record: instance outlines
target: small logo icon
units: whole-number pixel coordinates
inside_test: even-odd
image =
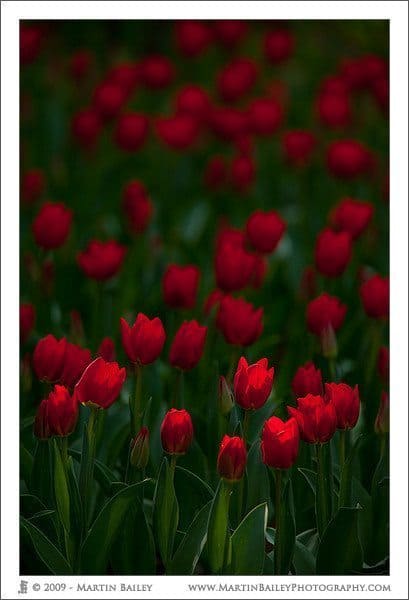
[[[20,582],[20,589],[18,590],[18,594],[27,594],[28,590],[28,581],[22,580]]]

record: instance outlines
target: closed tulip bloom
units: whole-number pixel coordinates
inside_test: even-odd
[[[38,378],[50,382],[55,382],[60,380],[63,371],[67,345],[67,340],[64,338],[57,340],[53,335],[49,334],[38,341],[33,354],[33,364],[34,370]]]
[[[223,100],[229,102],[235,102],[250,91],[256,82],[257,74],[257,69],[256,65],[252,60],[245,58],[235,58],[222,69],[218,75],[217,82],[218,93]]]
[[[359,237],[367,227],[373,216],[374,208],[370,202],[361,201],[350,198],[343,198],[340,202],[332,211],[330,217],[330,222],[333,228],[339,231],[344,231],[349,233],[354,240]]]
[[[25,203],[30,204],[34,203],[43,194],[45,187],[45,177],[43,171],[39,169],[30,169],[24,173],[21,183],[21,193],[22,199]]]
[[[389,431],[389,417],[390,413],[389,396],[385,391],[382,391],[380,403],[374,426],[375,432],[379,435],[386,435]]]
[[[122,342],[123,346],[128,357],[131,362],[145,365],[154,362],[159,356],[162,351],[166,337],[164,328],[161,320],[157,317],[150,319],[142,313],[139,313],[133,325],[129,326],[125,319],[121,318],[120,323]]]
[[[254,256],[249,253],[244,247],[244,237],[241,233],[239,239],[235,239],[222,235],[217,242],[214,264],[217,286],[225,292],[237,291],[249,285],[252,279],[254,266]]]
[[[238,20],[218,20],[213,23],[213,30],[216,40],[227,48],[232,48],[237,46],[244,38],[248,30],[248,25],[246,21]]]
[[[203,310],[206,315],[210,314],[212,310],[213,310],[219,306],[221,299],[224,297],[225,293],[218,289],[215,289],[208,295],[204,303]]]
[[[90,350],[82,348],[74,344],[67,342],[63,369],[59,381],[63,385],[68,388],[73,388],[80,378],[84,371],[91,361],[91,354]]]
[[[147,138],[149,130],[149,122],[147,116],[134,112],[120,115],[117,121],[114,133],[114,138],[116,143],[119,148],[127,152],[134,152],[140,149],[144,144]]]
[[[175,73],[173,64],[168,57],[160,55],[150,55],[142,60],[139,66],[139,74],[141,83],[151,89],[163,89],[170,85],[174,78]]]
[[[127,96],[133,91],[138,81],[139,75],[139,66],[133,62],[121,62],[110,69],[106,76],[106,81],[117,84],[123,89]]]
[[[339,299],[326,293],[324,293],[308,303],[306,314],[308,330],[319,337],[330,325],[335,332],[339,329],[343,322],[346,314],[347,307],[341,303]]]
[[[43,44],[44,38],[44,31],[41,26],[33,25],[20,25],[20,37],[19,41],[20,45],[20,61],[22,65],[26,65],[35,61],[39,54]]]
[[[328,148],[326,157],[328,170],[335,176],[342,179],[353,179],[367,173],[370,169],[373,163],[373,157],[367,148],[361,142],[354,140],[333,141]]]
[[[118,243],[114,240],[110,240],[106,242],[95,240],[91,240],[85,250],[78,255],[78,263],[81,269],[87,277],[101,281],[106,280],[117,274],[121,267],[126,253],[126,248]]]
[[[193,424],[189,413],[185,409],[179,410],[172,408],[166,414],[162,422],[161,429],[161,440],[164,450],[168,453],[174,455],[182,455],[186,453],[192,443],[193,437]]]
[[[316,108],[320,120],[322,124],[330,128],[343,128],[350,124],[352,118],[350,100],[348,93],[338,93],[325,91],[318,96]]]
[[[242,154],[237,156],[232,160],[230,168],[230,178],[232,186],[237,190],[244,193],[248,191],[248,190],[255,181],[256,171],[254,160],[250,156]]]
[[[210,28],[207,23],[200,21],[186,20],[184,21],[176,21],[175,28],[176,44],[180,52],[187,57],[191,58],[196,57],[203,53],[209,45],[212,39],[212,34]]]
[[[264,40],[264,53],[267,60],[274,65],[285,61],[293,54],[295,43],[293,35],[289,30],[283,28],[281,29],[276,29],[268,32]]]
[[[198,119],[188,114],[178,114],[171,117],[157,119],[155,124],[157,137],[167,146],[172,149],[181,151],[191,147],[197,141],[200,131]]]
[[[381,378],[386,382],[388,381],[389,377],[389,348],[383,346],[379,349],[377,365],[378,367],[378,372]]]
[[[294,130],[284,133],[282,140],[282,148],[285,160],[290,164],[296,167],[301,167],[306,165],[309,161],[316,146],[317,142],[316,138],[312,132],[305,130]]]
[[[34,432],[36,436],[42,439],[53,436],[65,437],[71,434],[75,429],[79,413],[78,404],[75,398],[71,396],[67,388],[61,385],[55,385],[47,398],[42,401],[36,415],[34,427]]]
[[[143,184],[137,180],[133,180],[126,185],[123,192],[123,204],[124,210],[128,218],[129,224],[132,231],[139,234],[144,232],[148,226],[151,220],[153,212],[153,204]]]
[[[299,367],[293,378],[291,386],[296,397],[303,397],[308,394],[319,395],[323,395],[323,385],[321,371],[315,367],[311,361]]]
[[[369,317],[378,319],[381,318],[387,318],[389,315],[389,277],[382,278],[380,275],[376,274],[362,284],[360,288],[360,295],[363,306],[366,313]]]
[[[115,117],[120,111],[126,100],[126,93],[120,85],[108,81],[101,84],[95,89],[93,99],[93,104],[97,112],[103,120],[109,120]]]
[[[226,341],[231,344],[239,346],[248,346],[255,342],[261,335],[263,328],[263,308],[256,309],[251,303],[247,302],[242,298],[236,298],[226,295],[220,302],[216,323],[218,328],[222,333]]]
[[[145,469],[148,463],[149,459],[149,440],[150,436],[148,427],[143,426],[138,433],[131,443],[130,462],[132,466],[138,469]]]
[[[344,231],[339,232],[335,232],[330,229],[324,229],[317,237],[315,248],[315,263],[318,271],[322,274],[328,277],[338,277],[344,272],[351,259],[352,253],[352,243],[350,234]]]
[[[109,337],[104,337],[101,342],[98,348],[97,352],[97,356],[102,357],[105,361],[109,362],[113,362],[115,359],[115,345],[113,339]]]
[[[241,357],[234,378],[234,391],[237,404],[246,410],[257,409],[263,406],[271,393],[274,375],[274,367],[268,368],[268,361],[266,357],[253,364],[249,365],[244,357]]]
[[[356,385],[352,388],[344,383],[325,383],[325,395],[327,402],[331,403],[334,405],[337,417],[337,429],[352,429],[356,424],[359,416],[360,408],[360,400],[358,386]]]
[[[98,139],[102,129],[102,122],[97,112],[93,109],[85,109],[76,113],[72,119],[71,128],[73,136],[84,149],[89,150],[94,147]]]
[[[77,51],[70,57],[68,65],[68,70],[70,75],[75,81],[79,83],[86,79],[90,72],[94,62],[94,55],[90,51],[86,49],[82,49]]]
[[[126,377],[126,372],[125,368],[120,368],[117,362],[106,362],[103,358],[98,357],[87,367],[78,383],[75,385],[74,394],[76,401],[84,405],[92,406],[103,409],[109,408],[118,398]]]
[[[169,356],[170,364],[183,370],[189,370],[195,367],[201,358],[204,350],[207,332],[207,327],[200,325],[195,319],[191,321],[184,321],[176,333],[171,346]]]
[[[233,482],[239,481],[243,476],[247,460],[247,453],[245,443],[243,439],[237,436],[232,437],[225,435],[222,440],[220,446],[217,461],[217,469],[220,476],[228,481]]]
[[[254,249],[262,253],[268,254],[274,251],[282,237],[286,229],[286,224],[277,212],[273,210],[264,212],[259,209],[250,215],[246,225],[246,232],[249,240]]]
[[[206,91],[200,86],[192,84],[189,84],[180,89],[175,99],[175,108],[176,114],[187,114],[202,122],[207,119],[210,108],[210,100]]]
[[[195,265],[180,266],[175,264],[170,264],[167,268],[163,276],[162,283],[162,290],[165,303],[173,308],[183,308],[187,309],[191,308],[195,305],[200,277],[200,269]]]
[[[264,423],[260,448],[261,446],[262,459],[265,464],[271,468],[284,469],[290,468],[294,463],[298,456],[299,444],[299,429],[296,419],[290,417],[286,422],[275,416],[273,416]]]
[[[275,100],[271,98],[260,98],[252,101],[248,109],[250,126],[251,130],[255,135],[268,136],[274,133],[279,128],[282,123],[283,117],[283,111],[280,104]]]
[[[33,305],[29,303],[24,303],[20,305],[20,338],[22,343],[25,343],[29,337],[32,330],[34,326],[36,313]]]
[[[299,428],[301,440],[311,444],[324,443],[330,440],[334,434],[337,427],[337,415],[333,404],[325,401],[323,397],[319,395],[308,394],[308,395],[297,400],[297,408],[287,407],[289,414],[296,419]]]
[[[47,250],[55,249],[63,245],[67,238],[70,232],[72,220],[72,211],[66,207],[63,203],[57,202],[56,203],[46,202],[41,208],[34,220],[32,225],[32,229],[35,241],[37,245]]]

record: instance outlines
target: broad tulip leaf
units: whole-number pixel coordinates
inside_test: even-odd
[[[339,496],[339,507],[346,507],[353,506],[352,501],[352,468],[354,460],[360,445],[363,439],[362,435],[355,440],[348,457],[343,466],[341,472]]]
[[[28,488],[30,484],[30,479],[32,471],[34,459],[30,452],[21,444],[20,447],[20,477],[26,484]]]
[[[175,491],[171,469],[165,456],[162,462],[156,485],[153,504],[153,522],[155,537],[162,560],[166,569],[170,563],[172,556],[175,536],[179,519],[179,509]]]
[[[82,574],[99,574],[104,572],[108,561],[109,552],[121,525],[129,509],[134,503],[138,495],[141,482],[127,487],[108,500],[96,518],[83,543],[81,549],[80,565]]]
[[[270,487],[268,473],[267,469],[261,459],[260,443],[257,439],[252,445],[249,451],[248,455],[246,471],[247,475],[246,481],[247,483],[247,511],[264,502],[270,503]]]
[[[288,574],[290,570],[293,558],[296,536],[296,532],[294,510],[294,505],[291,480],[289,479],[284,488],[282,501],[283,505],[281,513],[282,521],[282,536],[281,559],[281,574]]]
[[[67,575],[72,574],[71,567],[65,558],[58,549],[44,534],[41,530],[28,520],[21,518],[21,526],[29,535],[35,550],[39,557],[48,568],[52,574],[59,575]]]
[[[112,483],[117,482],[117,478],[111,470],[99,460],[95,459],[94,464],[94,477],[101,487],[106,495],[111,495],[111,487]],[[69,453],[77,462],[81,462],[81,452],[79,451],[70,449]]]
[[[265,555],[264,542],[268,513],[267,504],[263,503],[250,511],[243,520],[231,536],[232,558],[231,572],[235,575],[259,575],[263,573]]]
[[[316,493],[316,480],[317,476],[316,472],[309,469],[303,468],[298,468],[298,471],[302,474],[309,485],[315,496]]]
[[[65,468],[61,456],[60,450],[56,439],[53,440],[54,462],[54,489],[57,512],[65,531],[68,533],[70,532],[70,497]]]
[[[197,514],[213,497],[214,493],[207,483],[194,473],[182,467],[176,466],[174,483],[177,498],[183,498],[183,502],[180,507],[179,523],[178,528],[185,533]]]
[[[230,539],[228,522],[229,520],[229,504],[231,489],[223,480],[221,480],[216,491],[212,504],[209,517],[207,536],[208,556],[210,567],[213,574],[222,574],[227,562],[228,564]]]
[[[208,502],[198,513],[184,536],[175,553],[169,569],[169,574],[189,575],[193,574],[207,538],[207,528],[211,506],[212,502]]]
[[[344,507],[339,509],[335,516],[328,525],[324,533],[318,550],[317,561],[317,574],[324,575],[344,575],[359,572],[362,568],[362,552],[358,536],[358,516],[359,508],[348,508]]]
[[[295,543],[294,551],[293,562],[295,569],[297,575],[310,575],[315,574],[315,565],[316,561],[315,557],[313,553],[308,547],[303,544],[297,539]]]
[[[50,442],[41,440],[37,442],[36,448],[33,461],[33,465],[31,474],[30,489],[31,493],[36,496],[50,509],[53,505],[53,499],[54,497],[53,482],[49,474],[53,472],[52,457]]]

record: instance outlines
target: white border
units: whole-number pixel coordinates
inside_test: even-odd
[[[18,238],[19,124],[19,102],[18,19],[121,19],[163,18],[161,19],[206,18],[291,19],[296,15],[296,19],[391,19],[390,35],[391,61],[391,274],[391,502],[391,577],[295,577],[233,577],[158,577],[120,578],[120,581],[154,585],[153,593],[133,592],[128,597],[181,598],[208,598],[209,592],[195,593],[188,590],[188,583],[209,583],[224,581],[249,584],[264,582],[270,584],[332,584],[347,585],[391,583],[392,593],[316,591],[310,592],[280,591],[279,587],[271,593],[246,592],[211,594],[214,598],[232,597],[318,598],[322,597],[407,598],[408,532],[407,511],[408,370],[408,295],[408,181],[407,176],[408,154],[408,26],[408,6],[405,1],[375,2],[256,2],[39,2],[7,2],[1,4],[2,96],[1,116],[2,134],[1,272],[2,293],[1,338],[2,360],[2,425],[1,430],[2,474],[1,544],[2,548],[2,598],[16,598],[20,579],[18,575],[18,472],[18,437],[19,427],[18,396],[19,383],[18,366],[19,246]],[[57,579],[78,582],[119,583],[119,577],[66,578]],[[74,597],[99,598],[125,597],[117,591],[113,593],[77,593]],[[30,582],[53,581],[52,577],[26,577]],[[63,597],[73,597],[72,589]],[[28,593],[26,598],[42,596]],[[48,597],[60,597],[55,592]]]

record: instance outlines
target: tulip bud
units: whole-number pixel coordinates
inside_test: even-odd
[[[383,391],[381,395],[381,399],[378,411],[375,422],[374,428],[375,432],[379,435],[383,435],[389,433],[389,395]]]
[[[172,408],[164,417],[161,427],[161,439],[163,448],[167,453],[175,455],[181,455],[186,453],[192,442],[193,436],[193,427],[190,415],[185,409],[179,410]]]
[[[224,376],[220,376],[219,383],[219,393],[218,397],[219,403],[219,407],[221,414],[225,416],[229,414],[233,406],[233,392],[230,387]]]
[[[150,436],[148,428],[144,426],[140,430],[136,436],[131,442],[131,450],[130,459],[131,465],[137,469],[145,469],[148,463],[149,459],[149,436]]]
[[[244,474],[247,458],[247,454],[244,440],[239,437],[230,437],[226,434],[221,441],[217,462],[217,468],[220,476],[229,481],[234,482],[240,480]]]
[[[237,404],[246,410],[253,409],[259,409],[264,405],[271,393],[274,375],[274,367],[268,368],[268,362],[267,358],[260,359],[256,364],[249,365],[244,357],[241,357],[234,378],[234,391]]]
[[[327,327],[325,327],[321,334],[321,338],[322,352],[324,357],[328,359],[336,358],[338,352],[337,341],[335,333],[333,328],[330,323]]]

